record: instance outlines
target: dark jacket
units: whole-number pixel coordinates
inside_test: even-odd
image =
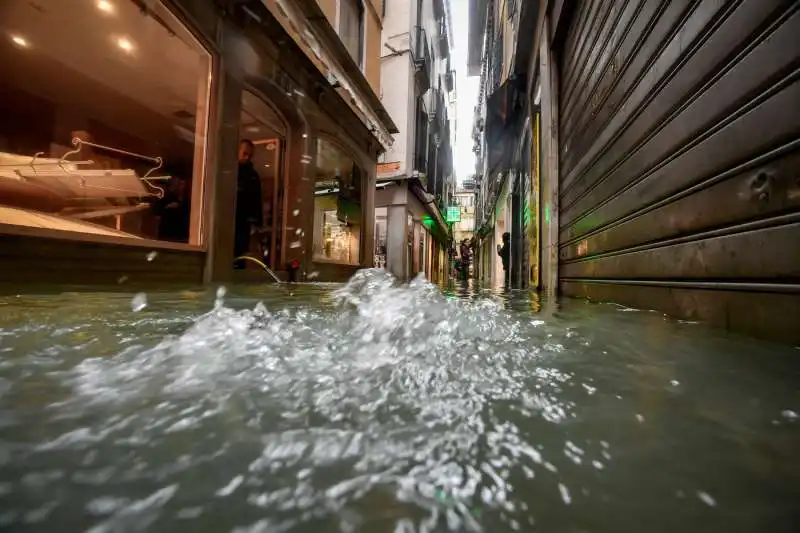
[[[250,231],[250,225],[254,225],[259,227],[263,225],[263,218],[261,184],[260,177],[251,162],[239,164],[237,180],[236,221],[237,231]]]
[[[510,254],[510,248],[509,243],[504,243],[498,253],[501,258],[504,270],[509,270]]]
[[[158,239],[175,242],[187,242],[189,235],[190,212],[189,203],[185,198],[181,198],[173,192],[168,190],[162,198],[156,201],[154,205],[154,211],[160,218],[158,233]]]

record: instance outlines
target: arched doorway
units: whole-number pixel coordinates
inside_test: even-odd
[[[240,122],[240,139],[252,141],[253,145],[252,164],[260,179],[260,211],[255,218],[259,221],[251,235],[248,255],[255,257],[274,269],[278,267],[279,252],[282,245],[283,205],[283,198],[286,193],[284,179],[284,159],[288,127],[285,118],[276,108],[253,92],[245,90],[242,95],[242,102]],[[253,264],[244,264],[245,268],[249,268]]]

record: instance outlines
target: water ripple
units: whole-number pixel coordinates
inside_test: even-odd
[[[217,291],[212,310],[195,316],[187,327],[148,342],[143,336],[114,332],[117,350],[78,357],[80,350],[96,350],[99,339],[83,338],[93,323],[56,325],[50,332],[66,344],[26,352],[0,376],[0,418],[20,431],[0,435],[0,463],[9,474],[0,487],[0,498],[13,498],[2,518],[5,524],[69,524],[95,533],[118,531],[532,531],[534,527],[585,523],[588,519],[618,525],[625,498],[637,494],[673,494],[694,477],[677,476],[670,487],[662,486],[664,476],[633,480],[644,461],[670,460],[658,402],[676,402],[673,374],[661,376],[659,366],[633,365],[644,356],[624,343],[612,348],[603,342],[602,328],[560,317],[514,312],[496,299],[453,299],[420,278],[403,287],[384,271],[361,271],[346,286],[323,293],[309,305],[261,304],[233,308],[231,292]],[[186,315],[157,317],[157,297],[134,320],[125,314],[116,327],[173,327],[186,323]],[[705,507],[718,511],[727,500],[699,484],[692,489]],[[677,508],[670,495],[669,513],[677,522],[695,515],[695,507]],[[638,379],[655,381],[640,400],[627,400]],[[613,313],[612,321],[651,320],[652,313]],[[681,378],[680,394],[691,392],[691,378]],[[795,429],[797,424],[766,425],[774,431]],[[18,422],[25,416],[36,415],[37,426]],[[714,434],[705,433],[706,442],[722,445]],[[783,404],[769,413],[791,413]],[[644,513],[655,508],[642,498]],[[624,525],[606,530],[636,531]],[[86,511],[77,519],[73,509]]]

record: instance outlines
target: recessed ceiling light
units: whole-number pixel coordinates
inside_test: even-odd
[[[128,53],[132,52],[134,48],[133,44],[128,38],[124,37],[119,37],[116,41],[119,48]]]
[[[13,43],[20,47],[27,48],[29,45],[28,41],[23,37],[18,35],[13,35],[12,34],[11,39]]]
[[[107,0],[98,0],[96,4],[97,8],[101,11],[109,14],[113,14],[115,12],[115,8],[113,4]]]

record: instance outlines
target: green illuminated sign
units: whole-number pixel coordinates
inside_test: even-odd
[[[446,222],[448,223],[461,222],[461,211],[460,206],[448,206],[446,212]]]

